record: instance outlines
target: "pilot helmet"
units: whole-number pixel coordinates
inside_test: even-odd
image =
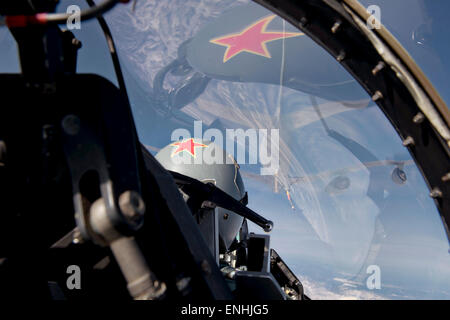
[[[169,144],[158,152],[155,157],[166,170],[177,172],[205,183],[211,183],[237,200],[242,201],[246,198],[246,194],[244,184],[239,171],[239,166],[232,155],[228,154],[219,146],[211,141],[190,138],[185,140]],[[235,239],[243,223],[243,217],[223,208],[218,207],[219,232],[219,246],[221,251],[227,251]]]

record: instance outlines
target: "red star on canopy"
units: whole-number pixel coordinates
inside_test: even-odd
[[[196,143],[193,138],[191,138],[184,141],[172,143],[171,146],[176,146],[177,148],[172,154],[172,156],[181,152],[186,151],[192,156],[195,157],[195,147],[207,147],[207,145],[199,143]]]
[[[263,18],[249,26],[239,33],[224,36],[210,40],[210,42],[218,45],[227,46],[223,59],[224,64],[226,62],[241,52],[246,52],[262,56],[268,58],[272,58],[266,46],[266,43],[271,41],[304,35],[303,33],[299,33],[276,31],[267,32],[266,29],[269,23],[277,16],[273,15]]]

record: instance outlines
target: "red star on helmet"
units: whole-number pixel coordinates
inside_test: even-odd
[[[210,40],[211,43],[227,47],[223,59],[224,63],[232,58],[242,52],[246,52],[262,56],[268,58],[272,58],[266,46],[266,43],[271,41],[304,35],[303,33],[299,33],[276,31],[267,32],[266,29],[269,23],[277,16],[272,15],[261,19],[249,26],[239,33],[224,36]]]
[[[195,147],[207,147],[207,145],[199,143],[196,143],[193,138],[191,138],[184,141],[172,143],[171,146],[176,146],[177,148],[172,154],[172,156],[181,152],[186,151],[192,156],[195,157]]]

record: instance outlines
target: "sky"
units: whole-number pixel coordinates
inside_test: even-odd
[[[276,178],[258,176],[260,165],[240,163],[249,197],[249,207],[276,223],[271,238],[271,244],[288,264],[304,284],[306,294],[316,299],[372,299],[437,298],[450,299],[450,258],[448,242],[437,209],[428,195],[429,191],[420,173],[389,122],[361,88],[354,87],[348,74],[319,47],[306,37],[277,40],[267,44],[270,58],[242,52],[226,62],[212,62],[217,69],[209,69],[193,55],[204,45],[204,60],[219,59],[226,48],[211,44],[206,37],[215,32],[238,33],[257,19],[272,14],[250,1],[216,1],[182,0],[166,2],[139,2],[133,14],[128,6],[119,6],[106,16],[115,38],[140,139],[153,152],[171,143],[170,136],[174,129],[183,128],[193,131],[193,120],[202,120],[205,128],[280,129],[280,170]],[[421,0],[361,1],[364,5],[375,4],[381,6],[381,20],[410,52],[446,101],[450,102],[448,85],[449,65],[445,58],[449,43],[438,7],[426,5]],[[157,100],[153,82],[158,72],[178,57],[180,45],[188,40],[196,45],[187,48],[187,59],[200,71],[212,77],[204,92],[180,109],[167,112],[167,102]],[[79,53],[78,73],[98,73],[117,84],[105,41],[96,22],[92,20],[73,32],[84,44]],[[0,72],[19,72],[14,42],[6,30],[0,28]],[[378,265],[381,271],[381,290],[368,290],[366,283],[369,265]],[[376,160],[370,166],[364,163],[362,154],[343,144],[341,136],[349,139]],[[299,90],[299,82],[304,89],[323,85],[315,98],[325,122],[321,121],[309,94]],[[276,17],[266,30],[292,32],[297,30]],[[176,89],[184,77],[170,74],[163,85],[167,91]],[[223,73],[232,71],[234,65],[238,66],[235,73],[247,75],[250,80],[224,80]],[[398,184],[392,176],[397,166],[398,161],[407,178],[405,184]],[[261,71],[266,70],[270,81],[257,81]],[[235,21],[226,22],[239,11],[242,17]],[[295,78],[297,85],[289,85],[287,76]],[[274,179],[279,182],[279,193],[274,192]],[[62,1],[60,8],[64,8],[71,1]],[[257,226],[252,225],[251,230],[262,233]],[[444,6],[450,6],[446,0],[439,2]],[[354,107],[348,107],[349,99]],[[287,190],[292,202],[288,201]]]

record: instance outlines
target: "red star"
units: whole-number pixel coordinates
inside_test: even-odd
[[[207,147],[207,145],[199,143],[196,143],[193,138],[180,142],[176,142],[170,145],[178,147],[177,148],[172,154],[172,156],[181,152],[186,151],[192,156],[195,157],[195,147]]]
[[[249,26],[239,33],[224,36],[210,40],[209,42],[227,47],[223,59],[224,63],[238,54],[242,52],[246,52],[262,56],[268,58],[272,58],[266,46],[266,43],[271,41],[303,35],[303,33],[281,32],[266,32],[266,28],[271,21],[277,16],[272,15],[271,16],[263,18]]]

